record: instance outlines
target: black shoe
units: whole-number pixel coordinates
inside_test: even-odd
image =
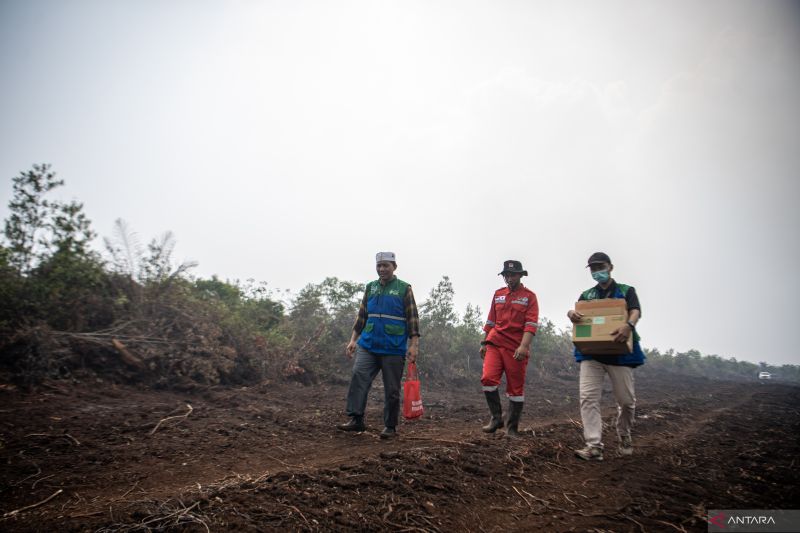
[[[397,433],[395,428],[391,428],[387,427],[380,433],[380,438],[383,439],[389,439],[397,437]]]
[[[353,432],[362,432],[366,430],[365,425],[363,421],[363,417],[354,416],[350,420],[350,421],[344,424],[340,424],[336,426],[338,430]]]
[[[482,431],[488,433],[493,433],[498,429],[504,427],[504,423],[502,417],[502,407],[499,392],[496,390],[484,392],[492,417],[488,425],[482,427]]]
[[[507,424],[506,436],[512,438],[517,438],[523,436],[518,430],[518,426],[523,407],[523,402],[509,402],[509,415]]]
[[[486,433],[495,433],[497,429],[504,428],[504,423],[502,419],[492,417],[487,425],[482,426],[482,431]]]

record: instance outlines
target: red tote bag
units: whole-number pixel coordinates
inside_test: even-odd
[[[403,393],[403,417],[406,419],[415,419],[423,416],[423,406],[420,391],[420,382],[418,376],[417,368],[415,363],[409,363],[408,368],[408,373],[407,378],[404,384]]]

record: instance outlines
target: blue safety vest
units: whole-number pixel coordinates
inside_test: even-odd
[[[384,286],[377,280],[369,283],[366,288],[367,296],[367,320],[358,340],[360,346],[371,353],[385,355],[406,355],[408,332],[405,313],[404,298],[409,284],[395,277]]]
[[[634,330],[633,335],[633,352],[629,354],[604,356],[600,355],[594,357],[582,354],[576,346],[574,349],[574,356],[576,361],[589,360],[593,359],[605,364],[625,366],[639,366],[645,363],[646,357],[641,349],[639,333]],[[624,299],[629,286],[617,283],[614,295],[606,297],[613,298],[620,298]],[[595,287],[584,292],[582,295],[585,300],[591,300],[598,299],[598,293]]]

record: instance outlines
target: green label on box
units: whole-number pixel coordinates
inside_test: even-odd
[[[591,325],[576,325],[575,330],[575,337],[591,337]]]

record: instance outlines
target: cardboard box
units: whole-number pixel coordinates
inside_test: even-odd
[[[629,318],[625,299],[610,298],[576,302],[575,310],[583,315],[581,321],[573,325],[572,341],[581,353],[585,355],[619,355],[633,353],[633,340],[632,335],[625,344],[614,341],[610,333],[625,324]]]

